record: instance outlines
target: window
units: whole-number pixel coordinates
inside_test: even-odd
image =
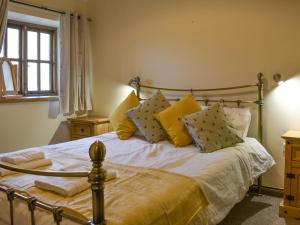
[[[4,44],[1,50],[0,57],[6,57],[11,60],[12,63],[18,67],[18,83],[19,93],[25,96],[38,95],[57,95],[56,85],[57,87],[56,64],[56,53],[55,49],[56,45],[56,29],[54,28],[17,22],[13,21],[9,21]]]

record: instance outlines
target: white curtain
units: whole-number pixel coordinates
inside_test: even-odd
[[[0,46],[2,49],[2,45],[5,37],[7,22],[8,3],[8,0],[0,0]]]
[[[61,52],[60,57],[60,62],[61,66],[60,71],[60,89],[61,111],[63,113],[70,114],[92,110],[91,93],[91,73],[90,50],[90,39],[88,19],[84,16],[82,16],[78,20],[78,14],[74,13],[72,17],[69,12],[64,15],[61,15],[60,26],[60,48]]]

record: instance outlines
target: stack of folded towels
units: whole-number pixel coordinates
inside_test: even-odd
[[[36,151],[32,150],[34,151],[20,152],[14,153],[3,157],[2,156],[1,161],[5,163],[6,165],[16,167],[22,169],[35,169],[41,167],[48,166],[52,164],[51,160],[45,158],[45,153],[40,151]],[[0,169],[0,176],[4,176],[14,174],[18,172],[11,171],[4,169]]]
[[[71,178],[49,177],[40,177],[39,179],[35,180],[35,186],[46,191],[50,191],[55,193],[64,197],[71,197],[86,190],[90,188],[91,185],[86,177],[80,178]],[[113,170],[106,170],[106,180],[104,181],[109,181],[114,179],[118,177],[117,171]],[[70,169],[70,170],[66,168],[62,170],[65,171],[75,171],[76,167],[77,167],[77,171],[89,171],[91,170],[86,167],[78,166],[72,166],[74,168]]]

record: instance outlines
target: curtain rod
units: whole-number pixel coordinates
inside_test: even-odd
[[[53,12],[56,13],[65,15],[66,13],[65,11],[61,11],[49,8],[44,6],[40,6],[33,4],[20,1],[14,0],[9,0],[10,2],[18,4],[27,6],[40,9]],[[92,21],[92,19],[88,18],[88,21]],[[80,19],[80,16],[77,17]],[[73,14],[70,15],[73,16]]]

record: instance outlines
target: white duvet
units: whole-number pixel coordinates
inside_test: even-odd
[[[245,143],[238,144],[237,146],[223,149],[212,153],[200,153],[198,149],[192,145],[181,148],[176,148],[171,143],[164,141],[155,144],[151,144],[140,138],[134,137],[129,140],[123,141],[117,138],[116,133],[108,133],[103,135],[55,145],[36,148],[36,149],[45,151],[46,157],[51,158],[51,154],[58,151],[68,155],[73,158],[84,163],[89,163],[89,157],[88,150],[90,145],[97,140],[101,140],[105,145],[107,149],[106,160],[111,162],[135,166],[155,168],[177,173],[191,177],[195,179],[201,187],[209,202],[209,206],[199,214],[193,224],[202,225],[209,225],[218,224],[228,213],[233,206],[238,202],[242,200],[248,189],[259,175],[265,172],[275,164],[274,160],[261,144],[256,139],[250,138],[246,138]],[[66,166],[67,162],[65,157],[53,163]],[[0,210],[0,221],[8,216],[6,210]],[[5,195],[0,194],[0,203],[6,201]],[[38,216],[51,217],[44,213]],[[44,221],[50,221],[45,218],[38,218]],[[62,224],[74,224],[66,221]],[[19,210],[27,208],[19,206]],[[0,157],[6,155],[2,154]]]

